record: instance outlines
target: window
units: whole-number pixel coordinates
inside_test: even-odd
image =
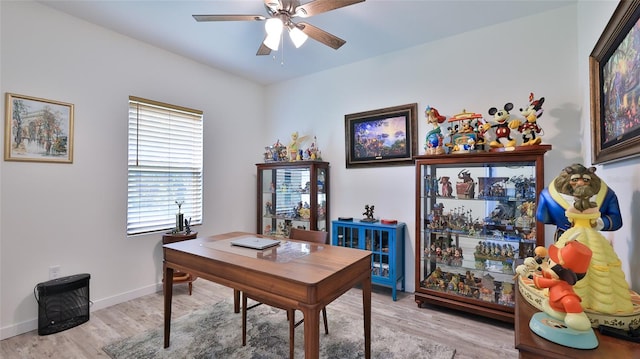
[[[194,110],[129,96],[128,146],[128,185],[127,234],[130,235],[176,228],[177,202],[182,203],[181,210],[185,219],[191,219],[191,225],[202,224],[202,192],[203,116],[202,111]]]

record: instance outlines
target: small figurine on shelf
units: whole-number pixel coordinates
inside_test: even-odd
[[[313,141],[310,146],[306,151],[306,157],[311,160],[321,160],[321,153],[317,146],[317,139],[314,135],[314,137]]]
[[[377,222],[377,219],[374,218],[374,205],[365,205],[365,212],[363,212],[363,216],[364,214],[366,218],[364,218],[360,221],[363,222]]]
[[[447,176],[442,176],[439,181],[441,185],[441,192],[442,197],[451,197],[453,196],[452,191],[452,184],[449,179],[451,178]]]
[[[473,125],[474,120],[477,123],[482,118],[482,114],[464,111],[451,117],[448,121],[449,123],[460,122],[460,124],[456,124],[449,128],[450,138],[451,136],[450,142],[446,145],[451,148],[451,153],[467,153],[475,150],[479,138]]]
[[[514,120],[513,124],[522,135],[523,143],[522,141],[522,146],[526,146],[537,145],[541,143],[541,137],[545,132],[538,126],[537,121],[543,114],[542,106],[545,100],[544,96],[537,100],[534,100],[534,94],[530,93],[529,99],[530,103],[526,108],[521,108],[520,111],[526,122],[522,123],[518,120]]]
[[[267,201],[265,204],[265,216],[273,216],[275,215],[274,208],[271,201]]]
[[[464,169],[459,172],[458,177],[461,181],[456,183],[457,198],[462,199],[473,199],[475,195],[475,182],[471,176],[468,170]]]
[[[535,211],[535,202],[531,201],[521,203],[517,208],[521,214],[517,217],[516,217],[514,225],[520,228],[532,228],[535,224],[535,219],[534,215]]]
[[[296,161],[300,155],[300,147],[308,138],[308,136],[299,136],[298,132],[296,131],[291,134],[291,141],[289,144],[287,148],[287,152],[289,156],[289,160],[292,161]]]
[[[264,160],[265,162],[269,162],[280,161],[286,160],[287,154],[286,155],[287,148],[278,141],[273,145],[265,147]]]
[[[499,148],[514,149],[516,144],[516,140],[510,137],[511,129],[517,128],[517,126],[514,127],[510,122],[510,112],[513,108],[513,103],[506,103],[501,111],[495,107],[490,108],[488,112],[490,115],[494,116],[493,120],[493,124],[487,123],[482,127],[486,131],[491,128],[495,128],[495,140],[488,145],[492,148]]]
[[[424,147],[426,155],[443,154],[445,153],[443,145],[443,136],[441,132],[440,124],[445,121],[446,117],[439,114],[438,110],[429,106],[427,106],[425,111],[425,115],[427,119],[427,123],[433,126],[433,129],[429,131],[426,135],[425,143]]]
[[[191,233],[191,229],[190,225],[191,221],[191,217],[187,220],[186,218],[184,221],[185,232],[187,235]]]

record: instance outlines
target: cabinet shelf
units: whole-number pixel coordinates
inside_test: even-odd
[[[459,154],[452,156],[416,156],[416,268],[415,299],[417,304],[429,303],[469,312],[513,323],[515,297],[514,268],[521,260],[532,255],[535,247],[544,244],[544,225],[535,221],[535,210],[538,195],[544,186],[544,155],[552,146],[545,145],[520,151]]]

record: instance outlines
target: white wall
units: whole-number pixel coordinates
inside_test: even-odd
[[[91,274],[91,298],[94,302],[93,310],[158,290],[161,281],[162,257],[160,234],[126,237],[127,140],[128,96],[132,95],[202,110],[205,116],[204,133],[204,225],[194,228],[202,234],[239,230],[253,231],[255,227],[255,163],[260,160],[263,143],[261,132],[264,87],[210,68],[31,2],[2,2],[1,6],[1,93],[8,92],[73,103],[75,108],[74,161],[72,165],[0,161],[0,228],[0,329],[3,338],[36,328],[37,309],[32,290],[36,284],[48,280],[48,266],[61,265],[62,276],[86,272]]]
[[[422,113],[427,104],[450,116],[465,109],[487,115],[488,108],[512,101],[517,109],[527,104],[529,92],[546,97],[545,112],[539,123],[545,130],[544,142],[554,146],[546,158],[546,183],[570,162],[590,163],[588,56],[617,3],[609,1],[589,1],[468,33],[268,87],[267,91],[256,85],[29,2],[0,2],[1,24],[0,92],[10,92],[74,103],[76,107],[75,150],[73,165],[2,162],[0,166],[0,320],[1,338],[35,328],[36,308],[32,295],[33,285],[47,279],[49,265],[62,265],[63,275],[85,272],[92,273],[91,289],[96,308],[154,291],[160,279],[160,235],[125,238],[126,178],[126,101],[129,94],[204,110],[205,114],[205,224],[197,230],[204,234],[234,230],[255,230],[255,167],[265,146],[279,139],[286,143],[292,131],[316,136],[325,159],[331,162],[331,216],[360,216],[366,203],[376,205],[376,217],[400,219],[408,224],[406,262],[408,292],[414,290],[414,167],[382,167],[346,170],[344,163],[344,114],[415,102],[419,103],[419,149],[428,129]],[[613,240],[629,282],[636,291],[640,290],[640,248],[632,239],[640,236],[640,222],[632,224],[632,218],[640,218],[639,159],[598,167],[598,172],[618,193],[626,226],[607,237]]]
[[[443,114],[450,116],[465,110],[481,113],[489,118],[488,109],[512,102],[516,109],[527,106],[529,93],[545,97],[544,114],[539,122],[545,133],[542,141],[553,145],[553,150],[546,157],[547,182],[568,164],[582,161],[581,136],[571,136],[580,125],[582,99],[578,85],[576,15],[576,6],[569,6],[546,13],[504,23],[335,69],[270,86],[267,97],[270,136],[273,140],[287,138],[289,133],[298,130],[302,134],[316,135],[325,160],[331,161],[331,216],[361,217],[365,204],[375,204],[375,217],[396,219],[407,223],[406,268],[408,292],[415,290],[415,167],[381,167],[362,169],[345,169],[345,155],[344,115],[351,113],[416,102],[419,106],[418,144],[421,153],[428,127],[423,116],[426,105],[434,106]]]

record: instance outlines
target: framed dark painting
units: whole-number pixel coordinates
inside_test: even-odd
[[[640,155],[640,0],[620,1],[610,20],[589,57],[591,108],[591,121],[593,156],[592,162],[595,164],[616,161]]]
[[[346,157],[346,168],[378,166],[405,165],[410,165],[414,163],[413,156],[417,154],[417,103],[404,105],[345,115]]]

